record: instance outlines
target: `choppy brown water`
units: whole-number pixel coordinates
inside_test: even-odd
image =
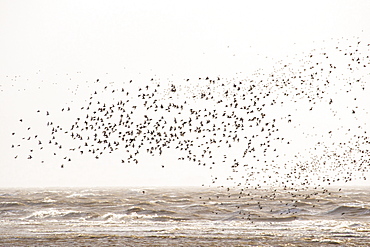
[[[6,246],[129,246],[236,246],[240,245],[263,246],[286,246],[290,245],[307,246],[330,246],[334,244],[341,246],[370,246],[370,189],[365,187],[355,189],[309,190],[296,191],[264,189],[254,190],[241,190],[221,188],[132,188],[66,189],[0,189],[0,246]]]

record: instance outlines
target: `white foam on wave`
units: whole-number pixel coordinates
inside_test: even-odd
[[[342,203],[342,206],[353,207],[361,208],[365,208],[366,206],[370,206],[369,205],[362,202],[351,202],[347,203]]]
[[[3,201],[5,202],[0,202],[0,205],[4,207],[9,206],[14,206],[25,205],[22,203],[17,202],[13,202]]]
[[[156,215],[158,214],[151,215],[141,214],[137,214],[136,212],[132,212],[134,213],[126,214],[107,213],[102,216],[102,217],[104,220],[113,221],[132,220],[139,219],[152,219],[160,216]]]
[[[34,212],[30,215],[25,218],[25,219],[36,218],[41,218],[39,219],[54,217],[61,217],[71,213],[82,213],[79,211],[70,210],[56,209],[50,209],[46,210],[42,210]]]
[[[47,203],[57,202],[55,201],[57,200],[54,200],[48,197],[45,197],[42,202]]]
[[[67,198],[82,197],[96,196],[96,194],[92,193],[74,193],[65,197]]]

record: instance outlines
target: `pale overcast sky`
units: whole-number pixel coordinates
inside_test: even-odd
[[[86,81],[93,82],[99,77],[101,81],[110,82],[128,81],[133,78],[140,78],[147,81],[153,77],[168,81],[174,78],[217,76],[232,78],[240,72],[239,78],[259,68],[263,68],[280,59],[315,48],[316,44],[344,38],[357,39],[370,43],[370,1],[221,1],[38,1],[0,0],[0,112],[1,116],[0,145],[0,186],[88,186],[121,185],[198,185],[209,182],[211,174],[209,169],[185,163],[177,164],[175,156],[157,157],[150,161],[154,163],[176,163],[165,168],[147,162],[136,167],[110,163],[91,163],[82,159],[61,170],[59,165],[32,164],[14,159],[14,154],[10,148],[12,141],[11,133],[19,131],[19,118],[27,119],[31,126],[37,125],[34,112],[40,107],[44,109],[55,109],[68,103],[85,102],[81,95],[72,99],[69,94],[80,82],[86,88]]]

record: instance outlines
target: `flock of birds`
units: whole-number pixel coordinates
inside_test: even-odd
[[[369,144],[370,139],[366,124],[369,107],[360,103],[369,91],[370,45],[357,39],[348,41],[339,40],[337,46],[312,49],[291,59],[277,61],[272,69],[261,69],[245,78],[231,79],[219,77],[184,78],[180,81],[166,83],[155,77],[144,83],[131,80],[124,83],[108,83],[98,79],[93,83],[95,87],[83,105],[69,104],[57,112],[46,109],[35,109],[37,118],[44,119],[49,135],[43,136],[32,132],[33,126],[25,125],[26,119],[20,119],[19,124],[28,130],[28,136],[19,136],[17,132],[12,133],[14,142],[11,146],[15,152],[14,159],[56,163],[62,168],[71,165],[74,160],[101,159],[115,153],[118,158],[115,162],[125,164],[137,164],[151,156],[177,155],[178,161],[191,162],[215,170],[225,166],[230,167],[230,172],[222,177],[217,173],[211,177],[211,183],[222,186],[223,180],[228,181],[241,188],[259,188],[266,186],[289,188],[330,185],[339,181],[346,182],[356,178],[365,180],[370,168]],[[76,118],[63,125],[54,119],[68,115]],[[350,103],[343,105],[343,98],[348,98]],[[315,113],[322,114],[320,119],[315,118]],[[162,164],[162,168],[166,168],[167,164]]]

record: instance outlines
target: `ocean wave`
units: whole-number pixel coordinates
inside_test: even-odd
[[[146,210],[144,208],[138,207],[133,207],[127,210],[126,211],[127,214],[140,212]]]
[[[45,197],[42,202],[45,203],[52,203],[57,201],[49,198],[50,197]]]
[[[186,218],[176,217],[164,216],[156,216],[150,219],[153,221],[163,221],[161,222],[170,221],[185,221],[190,219]]]
[[[368,208],[362,207],[344,206],[338,206],[336,208],[325,213],[327,215],[342,215],[359,216],[370,216],[370,209]]]
[[[286,214],[297,214],[306,213],[310,213],[310,211],[305,209],[299,208],[289,208],[282,210],[272,211],[272,213],[281,215]]]
[[[34,219],[38,218],[42,219],[47,218],[51,218],[62,217],[67,215],[71,215],[71,213],[83,213],[79,211],[68,210],[58,209],[49,209],[47,210],[42,210],[34,212],[25,219]]]
[[[25,204],[18,202],[11,202],[3,201],[5,202],[0,202],[0,207],[14,207],[21,206],[25,206]]]
[[[171,211],[163,210],[143,210],[136,212],[132,211],[128,213],[127,211],[123,213],[116,213],[110,212],[98,217],[96,217],[92,220],[116,221],[136,220],[140,220],[161,221],[180,221],[189,220],[188,218],[184,217],[174,217],[175,212]]]
[[[308,207],[312,207],[312,204],[310,203],[298,201],[299,202],[295,202],[294,205],[298,207],[303,207],[307,206]]]
[[[177,213],[174,211],[165,210],[161,209],[157,210],[146,209],[139,207],[134,207],[124,211],[128,214],[135,213],[139,214],[156,215],[172,215]]]
[[[0,198],[6,198],[14,196],[14,194],[6,193],[2,194],[0,194]]]
[[[134,205],[135,206],[153,206],[156,205],[150,202],[141,202]]]
[[[153,215],[143,214],[139,214],[135,212],[134,212],[129,214],[121,213],[107,213],[101,216],[101,219],[107,221],[117,221],[128,220],[147,219],[151,220],[152,219],[161,217],[155,214]]]
[[[128,214],[123,214],[111,213],[107,213],[102,216],[101,215],[101,219],[111,221],[120,221],[124,219],[127,215]]]
[[[273,216],[272,217],[259,215],[257,214],[241,213],[243,214],[235,214],[231,216],[222,218],[221,220],[226,222],[237,221],[247,221],[260,222],[288,222],[296,220],[297,220],[301,219],[297,216],[289,215],[291,216],[283,216],[279,217]],[[219,219],[214,219],[217,220]]]
[[[189,205],[185,208],[192,209],[208,209],[209,207],[208,205],[198,204],[191,204],[193,205]]]
[[[297,220],[300,218],[296,216],[288,216],[286,217],[267,217],[253,218],[253,221],[260,222],[288,222],[292,221]]]
[[[145,212],[146,214],[155,215],[172,215],[176,214],[176,212],[167,210],[146,210]]]
[[[86,219],[90,219],[95,217],[99,217],[100,215],[96,213],[92,212],[85,212],[74,211],[67,213],[61,217],[66,218],[73,218]]]
[[[184,198],[186,199],[174,198],[176,199],[167,199],[167,202],[172,203],[188,203],[193,201],[189,199]]]
[[[153,200],[148,202],[152,204],[150,205],[161,204],[167,204],[168,202],[169,201],[161,200]]]
[[[97,196],[97,194],[91,193],[74,193],[65,197],[67,198],[82,197],[90,197]]]

